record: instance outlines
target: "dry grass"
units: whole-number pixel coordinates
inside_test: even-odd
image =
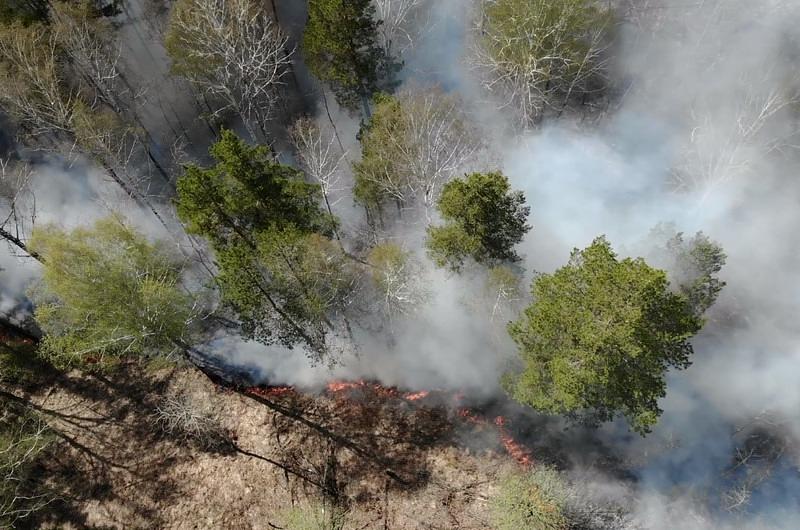
[[[347,512],[345,529],[487,529],[487,500],[499,469],[510,464],[506,455],[475,454],[455,446],[452,420],[443,409],[424,407],[365,393],[354,399],[289,393],[273,400],[276,406],[297,416],[293,418],[239,394],[219,388],[190,368],[149,374],[131,368],[127,373],[101,378],[75,374],[38,396],[38,403],[56,413],[51,422],[62,434],[63,448],[43,472],[52,475],[54,484],[65,484],[60,501],[48,507],[38,525],[47,528],[193,528],[256,529],[284,526],[292,507],[316,506],[323,497]],[[185,425],[222,428],[232,450],[221,452],[192,442]],[[171,429],[155,429],[154,418],[172,416]],[[186,395],[199,411],[186,415]],[[322,435],[318,426],[334,436]]]

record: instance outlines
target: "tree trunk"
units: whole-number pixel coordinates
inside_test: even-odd
[[[327,116],[332,127],[339,146],[343,154],[346,152],[341,141],[337,128],[331,116],[325,91],[324,86],[321,89],[323,104],[325,108]]]
[[[0,227],[0,236],[7,241],[20,249],[31,257],[35,259],[40,262],[44,262],[43,261],[42,257],[37,253],[29,249],[24,242],[23,242],[17,237]]]

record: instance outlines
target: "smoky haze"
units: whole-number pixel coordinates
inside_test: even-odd
[[[434,30],[405,61],[409,80],[435,82],[467,99],[513,186],[523,189],[531,206],[534,229],[522,246],[527,271],[550,272],[566,261],[572,248],[587,246],[595,236],[606,234],[621,255],[648,256],[663,242],[647,237],[655,226],[666,221],[689,236],[700,230],[721,244],[729,257],[720,277],[728,284],[708,316],[708,325],[695,340],[694,364],[687,371],[672,373],[661,422],[648,439],[630,438],[624,425],[608,425],[599,436],[631,460],[637,460],[634,510],[641,524],[654,529],[798,528],[798,455],[790,449],[800,437],[800,327],[799,206],[797,96],[799,88],[796,65],[800,8],[799,2],[758,1],[673,2],[618,2],[628,21],[620,23],[610,82],[615,95],[587,119],[585,115],[546,120],[540,131],[510,133],[503,115],[485,113],[491,101],[479,91],[475,72],[466,65],[470,46],[467,15],[460,2],[436,2],[429,23]],[[261,348],[224,342],[224,348],[237,358],[257,366],[269,380],[315,386],[330,378],[372,378],[409,388],[466,388],[497,392],[497,379],[514,351],[503,334],[469,309],[468,300],[481,297],[479,279],[453,277],[426,269],[426,282],[433,289],[432,301],[416,315],[395,324],[392,336],[367,336],[357,356],[332,369],[308,366],[301,353],[283,352],[268,359]],[[748,508],[738,512],[731,494],[746,480],[729,468],[752,430],[765,425],[780,438],[786,454],[767,479],[751,491]],[[631,491],[606,476],[587,481],[622,498]],[[421,237],[412,231],[404,240],[422,257]]]
[[[463,98],[468,112],[478,121],[491,153],[479,169],[502,169],[532,205],[532,230],[521,246],[527,282],[534,271],[549,273],[566,262],[573,247],[584,247],[604,233],[621,255],[650,256],[661,243],[649,237],[652,227],[665,222],[690,235],[700,230],[722,245],[729,259],[720,276],[727,284],[694,344],[693,366],[671,374],[661,422],[646,440],[630,436],[624,423],[613,423],[595,435],[631,464],[636,480],[623,482],[588,470],[584,461],[572,471],[595,490],[630,503],[639,524],[652,529],[800,528],[800,457],[793,449],[800,441],[800,198],[798,137],[800,2],[787,0],[616,0],[621,15],[609,70],[610,97],[591,111],[568,112],[533,131],[516,132],[509,126],[512,109],[494,112],[494,102],[480,90],[478,75],[469,65],[473,13],[459,0],[436,0],[420,24],[416,46],[405,54],[404,83],[435,83]],[[316,388],[333,378],[366,378],[414,390],[436,388],[468,391],[488,398],[499,394],[498,378],[513,358],[514,348],[503,327],[513,314],[491,319],[479,308],[488,297],[480,274],[453,275],[433,268],[423,250],[424,223],[407,223],[396,226],[392,235],[422,261],[421,277],[429,292],[428,302],[412,315],[399,317],[378,333],[368,326],[355,330],[358,350],[345,352],[334,366],[312,365],[303,351],[264,347],[224,333],[205,345],[210,352],[247,368],[265,382]],[[38,180],[39,221],[54,220],[74,225],[105,213],[103,183],[94,173],[71,169],[67,174],[49,166]],[[758,428],[770,433],[784,449],[767,478],[752,489],[747,509],[733,510],[729,494],[747,478],[730,471],[735,453]],[[38,273],[3,250],[1,256],[4,308]],[[332,113],[348,150],[348,160],[357,160],[356,123],[331,102]],[[348,192],[342,192],[334,209],[351,233],[359,229],[358,212]],[[159,90],[152,98],[160,98],[190,130],[199,130],[191,109]],[[139,54],[165,61],[162,50],[148,50],[131,26],[126,34]],[[167,67],[160,64],[152,72],[165,79]],[[352,176],[346,167],[341,181],[348,184]],[[153,224],[148,233],[161,237]]]

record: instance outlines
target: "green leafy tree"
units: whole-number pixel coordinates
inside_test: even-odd
[[[565,515],[567,488],[557,471],[549,467],[537,466],[528,472],[509,474],[500,479],[498,492],[490,499],[490,514],[494,530],[565,530],[570,527],[568,519]]]
[[[260,231],[257,245],[259,260],[271,274],[271,285],[286,303],[287,307],[313,325],[318,336],[324,337],[326,329],[334,329],[334,320],[345,315],[347,308],[353,304],[359,281],[359,273],[353,261],[345,253],[339,244],[319,233],[306,233],[292,229]]]
[[[474,173],[463,179],[456,179],[445,184],[438,202],[438,208],[445,223],[441,226],[429,226],[426,244],[429,254],[438,266],[459,270],[469,256],[479,263],[492,265],[505,261],[519,261],[518,257],[513,248],[531,228],[526,222],[530,210],[521,191],[513,191],[506,177],[500,173]]]
[[[251,147],[230,131],[224,131],[221,138],[210,150],[217,164],[207,169],[189,165],[178,183],[178,215],[186,224],[189,231],[209,238],[214,248],[220,268],[218,280],[223,297],[240,315],[245,333],[250,337],[268,344],[277,342],[289,347],[301,343],[311,352],[321,356],[327,349],[326,336],[335,327],[333,321],[350,301],[347,293],[356,286],[355,272],[347,266],[349,260],[342,250],[329,239],[336,221],[322,209],[319,185],[305,182],[302,172],[274,161],[269,149],[263,146]]]
[[[407,185],[405,178],[399,167],[400,160],[397,154],[398,141],[406,136],[406,126],[403,111],[399,99],[380,93],[374,99],[374,111],[370,118],[364,125],[359,137],[362,149],[362,156],[360,161],[354,164],[355,182],[353,191],[355,199],[374,213],[379,213],[382,205],[392,198],[399,204],[403,202]]]
[[[692,349],[689,339],[701,329],[703,322],[695,313],[686,296],[672,291],[664,271],[652,268],[641,259],[617,259],[606,238],[600,237],[584,250],[575,249],[567,265],[553,273],[537,276],[532,285],[533,302],[519,319],[509,326],[509,332],[518,346],[522,364],[521,369],[506,374],[503,385],[514,399],[541,411],[557,414],[576,414],[595,421],[610,421],[618,412],[625,416],[634,430],[644,435],[655,424],[661,412],[657,401],[666,395],[666,372],[671,367],[683,369],[689,366]]]
[[[180,288],[182,267],[162,245],[151,243],[116,216],[97,221],[92,227],[66,231],[54,225],[36,227],[29,244],[43,259],[43,274],[41,283],[32,294],[37,303],[35,317],[45,334],[39,350],[57,365],[64,366],[109,363],[122,356],[145,356],[164,355],[174,351],[185,336],[194,315],[193,299]]]
[[[250,146],[231,131],[225,130],[210,151],[217,164],[207,169],[192,165],[187,167],[178,184],[177,212],[191,232],[205,236],[217,247],[223,248],[243,242],[255,246],[254,233],[272,228],[292,227],[305,232],[330,233],[335,221],[320,208],[320,194],[318,185],[305,182],[301,172],[289,166],[276,162],[269,148],[265,146]]]
[[[398,68],[397,64],[385,55],[378,41],[378,27],[381,22],[376,19],[374,6],[371,0],[310,0],[308,8],[308,21],[304,33],[302,46],[306,63],[313,74],[323,81],[330,84],[340,105],[349,109],[356,109],[360,103],[364,107],[365,115],[369,115],[369,100],[374,93],[382,89],[389,89],[392,84],[389,80]]]

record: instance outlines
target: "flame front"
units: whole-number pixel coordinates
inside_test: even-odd
[[[507,453],[523,467],[530,467],[535,463],[531,451],[515,440],[508,427],[509,420],[502,416],[497,416],[491,422],[487,418],[467,407],[457,409],[456,414],[466,421],[475,425],[487,426],[492,425],[497,429],[501,443]],[[331,381],[326,386],[326,391],[332,394],[347,397],[347,392],[355,390],[369,390],[382,397],[397,398],[412,402],[424,400],[431,395],[431,391],[402,392],[395,387],[386,387],[376,383],[363,380],[355,381]],[[272,398],[283,397],[297,392],[294,386],[269,386],[267,387],[250,387],[244,391],[266,398]],[[462,392],[457,392],[452,395],[452,403],[460,403],[465,396]]]

